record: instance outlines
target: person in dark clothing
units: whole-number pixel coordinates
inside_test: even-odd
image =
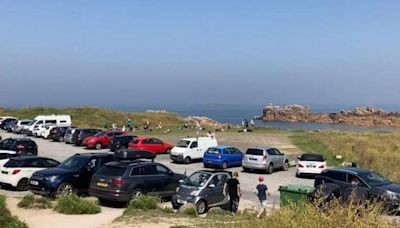
[[[262,215],[265,214],[266,210],[267,202],[267,195],[271,195],[270,194],[268,191],[268,187],[263,183],[265,177],[261,176],[259,178],[259,183],[256,188],[256,193],[258,197],[260,205],[260,210],[257,216],[257,218],[261,218]]]
[[[239,205],[239,200],[242,194],[241,193],[240,184],[238,180],[238,171],[237,173],[236,171],[232,173],[232,178],[227,181],[224,186],[224,190],[223,192],[225,196],[228,194],[229,194],[230,200],[230,210],[232,215],[235,215],[238,209]]]

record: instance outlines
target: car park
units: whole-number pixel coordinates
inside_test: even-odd
[[[304,175],[308,175],[312,174],[313,175],[320,174],[321,172],[327,168],[327,164],[325,159],[324,159],[322,155],[318,154],[302,154],[302,155],[298,157],[298,161],[296,167],[296,177],[300,177]]]
[[[126,133],[127,132],[119,131],[101,131],[103,132],[98,132],[96,135],[87,137],[84,140],[83,144],[88,148],[93,148],[97,149],[108,148],[109,146],[109,144],[113,137],[116,136],[125,135]]]
[[[85,138],[89,137],[90,136],[96,135],[97,133],[101,132],[101,130],[92,128],[77,128],[79,129],[75,129],[72,140],[74,144],[74,145],[78,146],[82,146]]]
[[[76,129],[77,128],[70,127],[68,128],[67,129],[64,134],[64,142],[67,144],[72,144],[74,143],[73,138],[74,133]]]
[[[324,170],[321,174],[316,176],[314,184],[315,188],[319,191],[316,192],[326,200],[329,200],[334,197],[336,198],[340,198],[346,201],[352,198],[356,201],[360,203],[368,201],[377,201],[382,203],[387,212],[391,213],[400,212],[400,185],[392,182],[378,173],[365,169],[354,167],[342,167],[340,168],[328,169]]]
[[[17,124],[12,127],[12,132],[15,133],[19,134],[23,130],[24,126],[26,126],[33,121],[31,120],[25,119],[27,120],[19,120],[17,123]]]
[[[175,192],[176,187],[179,185],[179,181],[185,179],[184,175],[175,173],[165,166],[156,162],[140,160],[135,159],[133,160],[124,160],[111,162],[102,167],[93,177],[90,186],[89,191],[90,195],[97,197],[101,201],[110,201],[129,202],[130,200],[143,195],[156,195],[162,197],[171,197]],[[127,151],[127,153],[135,153],[135,150]],[[142,158],[142,156],[136,156],[135,154],[134,158]],[[146,152],[153,154],[152,152]]]
[[[15,151],[19,155],[37,155],[38,151],[38,147],[36,143],[32,140],[29,138],[9,138],[2,140],[0,143],[0,149],[3,150],[8,150]]]
[[[88,192],[90,182],[94,173],[101,168],[104,164],[115,160],[115,155],[108,153],[86,153],[84,154],[76,154],[68,158],[57,167],[38,171],[31,176],[29,183],[29,191],[35,194],[54,197],[75,193],[78,194],[83,194]]]
[[[223,193],[224,185],[231,175],[230,172],[218,171],[213,171],[206,170],[202,171],[197,171],[185,179],[176,190],[176,194],[173,195],[171,201],[173,208],[177,209],[181,206],[190,203],[196,205],[197,210],[199,214],[205,213],[209,208],[218,206],[222,207],[226,207],[229,202],[229,196],[225,196]]]
[[[17,157],[13,157],[1,162],[0,169],[0,184],[5,185],[9,185],[16,188],[17,190],[22,191],[28,190],[28,185],[29,179],[34,172],[43,169],[55,167],[59,165],[59,162],[49,158],[33,156],[21,156]]]
[[[49,139],[54,140],[52,141],[62,142],[64,141],[64,137],[66,132],[70,127],[55,127],[51,129],[49,133]]]
[[[201,160],[206,150],[211,147],[214,147],[219,146],[215,137],[198,137],[196,138],[185,138],[179,141],[177,145],[172,148],[170,156],[171,160],[175,162],[183,162],[187,164],[188,164],[195,160]]]
[[[256,147],[248,148],[243,158],[242,162],[243,170],[247,172],[253,170],[265,170],[269,174],[273,173],[274,170],[281,169],[287,171],[289,167],[289,160],[287,156],[283,153],[281,153],[278,149],[271,147],[263,146],[265,147],[259,146],[261,147]]]
[[[138,136],[128,135],[121,135],[119,136],[114,136],[110,142],[109,145],[110,151],[114,152],[121,149],[127,149],[129,145],[129,141],[130,142],[135,138]]]
[[[239,149],[235,148],[236,147],[221,145],[223,146],[211,147],[204,153],[203,160],[204,167],[218,167],[224,169],[234,166],[241,166],[242,164],[243,154]]]
[[[156,138],[139,136],[132,139],[128,145],[128,148],[133,149],[137,149],[149,151],[155,153],[169,153],[171,150],[173,146],[171,144],[167,143],[164,142]]]

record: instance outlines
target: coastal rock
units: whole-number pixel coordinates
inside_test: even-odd
[[[200,124],[200,125],[204,126],[221,127],[222,125],[222,124],[208,117],[202,116],[189,116],[184,118],[184,121],[190,124],[196,124],[198,121]]]

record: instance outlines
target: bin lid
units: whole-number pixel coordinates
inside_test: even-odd
[[[299,193],[304,193],[309,194],[313,192],[314,192],[315,188],[311,186],[308,186],[300,184],[293,184],[289,185],[281,186],[279,188],[279,191],[283,191]]]

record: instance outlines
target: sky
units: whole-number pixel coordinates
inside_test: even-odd
[[[246,104],[263,105],[267,104],[348,105],[356,104],[369,105],[398,104],[400,97],[400,13],[400,0],[373,1],[365,0],[255,1],[208,0],[196,1],[154,0],[106,1],[76,0],[62,1],[22,1],[0,0],[0,106],[6,107],[25,106],[80,106],[84,105],[109,106],[142,106],[146,107],[191,104]]]

